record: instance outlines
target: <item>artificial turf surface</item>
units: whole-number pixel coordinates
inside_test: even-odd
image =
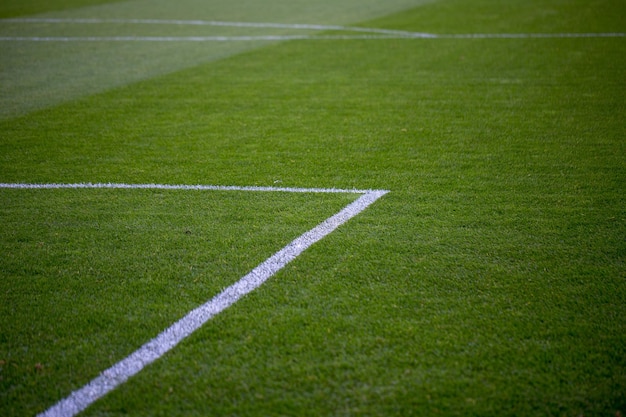
[[[216,56],[170,73],[154,72],[116,84],[104,77],[102,93],[49,99],[15,93],[4,102],[13,103],[0,122],[0,182],[102,182],[245,185],[390,189],[389,194],[313,247],[256,291],[211,321],[167,355],[85,411],[84,415],[613,415],[626,412],[625,141],[626,37],[594,38],[307,40],[248,46],[222,60],[221,50],[205,47]],[[19,415],[39,413],[82,385],[293,239],[355,198],[347,195],[274,195],[96,190],[1,190],[1,231],[0,414]],[[358,26],[436,33],[624,33],[624,6],[618,1],[439,1],[420,4]],[[65,52],[88,59],[89,46],[71,44]],[[130,45],[152,60],[158,51],[151,46]],[[199,57],[205,46],[197,45],[180,56]],[[0,49],[15,58],[16,45],[1,44]],[[150,2],[120,2],[128,8]],[[19,68],[5,68],[5,74],[19,74]]]

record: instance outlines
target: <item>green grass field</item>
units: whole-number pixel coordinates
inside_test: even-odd
[[[202,416],[355,416],[622,416],[626,411],[626,5],[620,0],[356,0],[178,1],[22,0],[0,4],[0,183],[64,183],[195,184],[389,190],[389,194],[310,248],[260,287],[214,318],[172,350],[86,409],[81,415]],[[293,240],[356,199],[355,195],[280,192],[88,189],[0,189],[0,416],[37,415],[70,395]],[[435,34],[434,39],[353,31],[354,27]],[[170,20],[272,23],[268,25],[176,24]],[[258,36],[303,36],[296,40],[259,40]]]

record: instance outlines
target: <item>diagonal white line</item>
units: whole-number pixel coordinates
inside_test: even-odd
[[[211,190],[264,191],[291,192],[316,192],[359,193],[363,195],[312,229],[304,233],[260,264],[237,282],[224,290],[212,299],[192,311],[127,357],[103,372],[90,382],[39,415],[41,417],[69,417],[77,414],[139,372],[145,367],[161,357],[198,329],[209,320],[261,285],[308,248],[360,213],[388,192],[384,190],[370,190],[314,189],[259,187],[189,186],[181,185],[143,184],[16,184],[0,183],[0,188],[25,189],[94,188],[109,188]]]

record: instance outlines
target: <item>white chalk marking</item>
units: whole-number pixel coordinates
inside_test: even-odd
[[[333,25],[301,24],[272,23],[262,22],[238,22],[193,20],[142,19],[102,19],[90,18],[74,19],[52,18],[13,18],[11,19],[0,19],[0,23],[35,23],[58,24],[130,24],[153,25],[203,26],[228,27],[251,28],[266,28],[289,29],[304,30],[327,31],[333,30],[340,31],[362,32],[392,34],[410,34],[413,32],[376,28],[368,28]]]
[[[370,39],[374,36],[318,36],[296,35],[262,35],[260,36],[200,36],[178,37],[148,36],[125,36],[103,37],[4,37],[0,37],[0,41],[28,42],[230,42],[253,41],[277,41],[300,40],[329,39],[329,40],[352,39]]]
[[[448,34],[434,35],[435,38],[446,39],[522,39],[545,38],[605,38],[626,37],[626,33],[615,32],[611,33],[505,33],[461,34]]]
[[[321,35],[317,36],[301,35],[270,35],[248,36],[199,36],[177,37],[149,36],[126,36],[104,37],[56,37],[52,36],[42,37],[0,37],[0,41],[7,42],[230,42],[253,41],[279,41],[302,40],[374,40],[397,39],[541,39],[584,38],[617,38],[626,37],[626,33],[565,33],[543,34],[445,34],[441,35],[424,33],[416,33],[411,35]]]
[[[41,37],[0,37],[0,41],[45,42],[230,42],[253,41],[278,41],[301,40],[358,40],[381,39],[399,39],[410,38],[407,36],[377,35],[321,35],[317,36],[303,35],[259,35],[255,36],[194,36],[178,37],[156,36],[108,36],[98,37],[94,36],[80,37],[47,36]],[[433,37],[432,35],[424,34],[420,37],[427,38]],[[411,38],[416,38],[419,36],[413,36]]]
[[[312,229],[306,232],[291,242],[255,268],[241,279],[204,304],[196,308],[127,357],[103,372],[85,386],[73,392],[67,397],[39,415],[41,417],[69,417],[77,414],[139,372],[145,367],[158,359],[215,316],[261,285],[308,248],[360,213],[389,191],[383,190],[363,190],[256,187],[188,185],[138,184],[13,184],[1,183],[0,188],[21,189],[85,189],[83,188],[193,190],[254,191],[332,193],[358,193],[363,195]]]
[[[193,20],[141,19],[107,19],[85,18],[72,19],[54,18],[14,18],[10,19],[0,19],[0,23],[11,23],[34,24],[38,23],[53,24],[121,24],[199,26],[232,27],[247,28],[267,28],[324,31],[336,31],[369,33],[364,35],[269,35],[247,36],[190,36],[184,37],[152,36],[74,37],[52,36],[34,37],[22,36],[0,37],[0,41],[66,42],[128,42],[132,41],[143,42],[208,42],[312,40],[410,39],[523,39],[546,38],[605,38],[626,37],[626,33],[619,32],[605,33],[516,33],[440,34],[395,30],[378,28],[369,28],[334,25],[296,24],[256,22],[236,22]]]
[[[282,187],[260,186],[230,186],[208,185],[152,184],[103,183],[102,183],[0,183],[0,188],[19,189],[150,189],[173,190],[235,191],[279,192],[302,193],[345,193],[364,194],[381,191],[379,190],[344,189],[330,188],[304,188]]]

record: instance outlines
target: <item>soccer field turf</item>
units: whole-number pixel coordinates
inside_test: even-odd
[[[390,415],[516,415],[613,416],[626,414],[626,6],[621,0],[366,0],[168,1],[32,0],[0,4],[0,416],[36,415],[50,409],[132,354],[195,308],[214,298],[294,240],[359,199],[359,194],[327,190],[386,190],[390,191],[314,243],[258,287],[215,316],[173,348],[92,403],[80,415],[238,415]],[[153,184],[235,186],[231,189],[160,188]],[[34,184],[75,184],[79,188],[28,188]],[[94,188],[90,184],[129,184]]]

